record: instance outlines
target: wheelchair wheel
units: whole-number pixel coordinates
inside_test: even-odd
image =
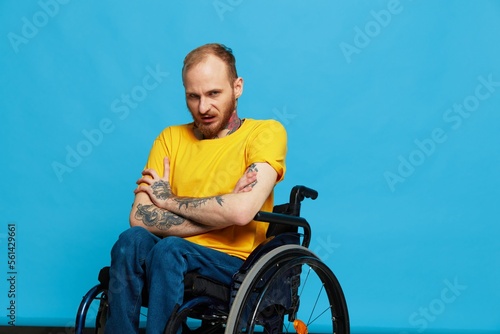
[[[84,297],[79,307],[77,314],[75,326],[75,334],[83,334],[86,327],[86,318],[95,318],[95,329],[94,333],[99,334],[103,334],[107,316],[108,305],[107,294],[107,290],[100,285],[97,285],[88,291]]]
[[[305,247],[296,245],[285,245],[271,251],[258,260],[248,272],[235,297],[229,314],[225,334],[246,333],[300,333],[317,332],[341,334],[349,334],[349,322],[347,306],[340,284],[331,270],[313,253]]]

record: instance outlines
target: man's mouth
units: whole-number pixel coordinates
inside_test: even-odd
[[[209,124],[215,121],[216,119],[216,117],[214,116],[206,116],[201,118],[201,122],[204,124]]]

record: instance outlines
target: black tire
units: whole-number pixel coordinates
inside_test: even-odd
[[[293,326],[293,321],[297,319],[303,321],[311,333],[311,328],[319,332],[341,334],[349,334],[349,320],[347,307],[344,295],[338,280],[330,269],[313,253],[305,247],[297,245],[284,245],[271,251],[258,260],[248,272],[239,289],[232,304],[226,327],[226,334],[263,332],[264,333],[297,333]],[[296,289],[294,294],[299,297],[290,297],[295,303],[292,309],[284,312],[281,306],[272,306],[280,297],[275,296],[286,294],[284,286],[289,290]],[[305,305],[300,302],[301,296],[311,294],[310,287],[317,297],[313,305]],[[266,323],[266,314],[283,314],[288,313],[277,321],[274,316],[274,326]],[[318,303],[322,304],[318,309]]]

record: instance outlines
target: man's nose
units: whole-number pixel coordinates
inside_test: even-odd
[[[204,114],[208,112],[210,109],[210,105],[206,98],[202,97],[200,98],[199,107],[199,112],[200,114]]]

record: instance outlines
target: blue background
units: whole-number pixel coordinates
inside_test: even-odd
[[[286,201],[290,187],[302,183],[320,191],[318,201],[304,203],[303,213],[313,225],[312,249],[333,269],[344,287],[354,332],[417,333],[472,331],[500,332],[500,211],[499,207],[500,135],[500,1],[419,1],[415,0],[345,1],[267,1],[261,0],[179,1],[111,1],[43,0],[38,1],[3,1],[0,5],[1,98],[0,113],[2,195],[1,199],[0,268],[7,274],[7,224],[16,224],[17,251],[16,325],[71,326],[82,295],[95,283],[98,270],[109,263],[109,250],[120,232],[126,229],[135,183],[145,162],[153,139],[167,125],[191,121],[185,105],[180,74],[183,58],[191,49],[208,42],[221,42],[231,47],[237,58],[239,74],[245,79],[245,90],[238,107],[241,117],[273,118],[283,122],[289,134],[288,174],[276,190],[278,200]],[[6,277],[0,280],[1,325],[7,324],[8,288]]]

